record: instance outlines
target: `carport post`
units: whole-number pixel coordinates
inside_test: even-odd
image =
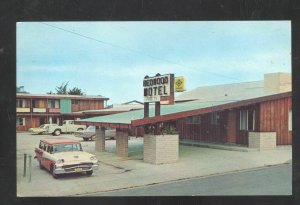
[[[24,164],[23,173],[23,177],[26,177],[26,161],[27,155],[25,152],[24,157]]]
[[[127,158],[128,156],[128,130],[124,129],[117,129],[116,132],[116,152],[117,156],[124,158]]]
[[[96,131],[95,146],[95,151],[102,152],[106,151],[105,150],[105,127],[102,127],[96,126]]]

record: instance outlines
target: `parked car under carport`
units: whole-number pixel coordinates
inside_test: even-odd
[[[87,129],[74,132],[75,137],[77,137],[81,138],[85,141],[91,140],[95,140],[96,134],[96,130],[95,126],[88,126]],[[115,139],[116,135],[116,129],[106,128],[105,131],[105,138],[108,139]]]

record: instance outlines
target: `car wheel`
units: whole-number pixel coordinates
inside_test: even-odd
[[[90,176],[93,174],[93,170],[89,171],[86,171],[86,173],[89,177]]]
[[[88,138],[83,138],[84,141],[88,141]]]
[[[43,167],[41,163],[41,161],[39,161],[39,168],[42,169],[43,169]]]
[[[77,131],[82,131],[83,129],[82,128],[78,128]]]
[[[58,175],[54,173],[54,169],[52,164],[50,170],[50,171],[53,177],[54,178],[58,178]]]
[[[55,136],[57,136],[61,134],[61,131],[59,130],[55,130],[54,133]]]

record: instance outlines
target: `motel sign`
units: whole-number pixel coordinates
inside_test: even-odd
[[[171,90],[171,74],[166,74],[168,75],[157,75],[159,76],[145,78],[143,81],[144,93],[144,102],[157,102],[161,101],[161,97],[166,96],[170,96]]]

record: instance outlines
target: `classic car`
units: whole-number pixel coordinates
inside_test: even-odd
[[[34,134],[42,134],[47,133],[47,128],[48,130],[49,126],[55,125],[53,124],[43,124],[39,127],[35,128],[30,128],[28,131]]]
[[[55,179],[61,174],[72,173],[78,173],[85,172],[89,176],[93,174],[93,170],[97,170],[99,165],[96,156],[82,150],[82,147],[79,141],[66,138],[49,138],[47,139],[41,139],[39,145],[35,150],[36,155],[35,157],[38,161],[40,168],[48,170]]]
[[[96,129],[95,126],[90,126],[83,130],[82,130],[74,132],[74,136],[77,137],[81,138],[85,141],[91,140],[95,140],[95,138],[96,132],[95,134]],[[105,133],[105,138],[108,139],[115,139],[116,135],[116,129],[106,128]]]
[[[74,124],[74,120],[64,120],[62,126],[57,125],[55,124],[51,126],[48,127],[47,132],[49,134],[51,134],[57,136],[61,134],[62,133],[75,133],[73,132],[78,131],[86,129],[86,125],[80,125]]]

